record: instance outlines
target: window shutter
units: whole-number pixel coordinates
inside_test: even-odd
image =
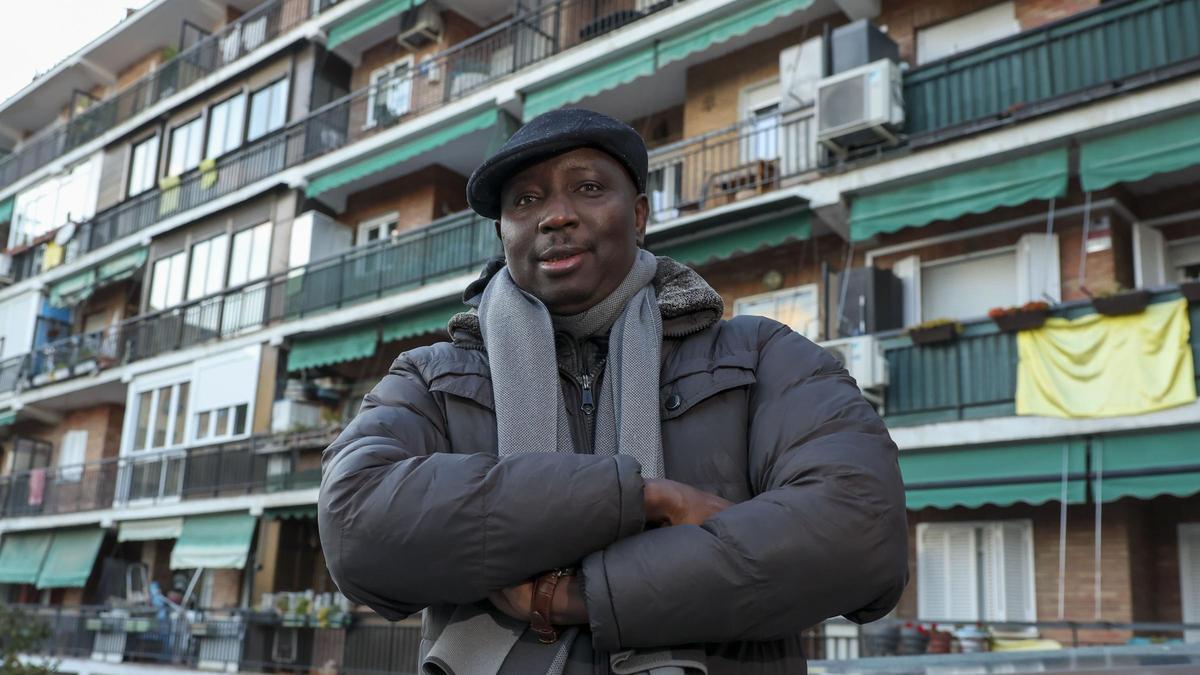
[[[1187,523],[1179,525],[1178,535],[1179,545],[1181,589],[1181,597],[1183,613],[1183,622],[1188,623],[1200,623],[1200,523]],[[1185,641],[1191,643],[1200,643],[1200,630],[1191,630],[1185,632]]]
[[[983,618],[993,621],[1001,621],[1005,619],[1004,571],[1003,542],[1004,532],[1002,527],[996,524],[989,524],[981,527],[978,531],[980,542],[981,569],[983,576],[981,580],[981,596],[983,604],[981,614]]]
[[[944,528],[931,524],[921,524],[919,528],[918,549],[918,618],[948,618],[947,593],[946,585],[947,571],[946,564],[948,549],[947,533]]]
[[[937,620],[973,620],[978,619],[975,527],[956,524],[921,524],[918,538],[918,613],[920,619]]]
[[[947,578],[947,586],[949,615],[946,619],[969,621],[978,619],[980,614],[978,604],[977,545],[975,528],[971,526],[958,526],[952,528],[948,535]]]
[[[79,481],[82,473],[82,464],[85,460],[88,432],[84,430],[70,430],[64,434],[60,450],[58,466],[60,479],[67,481]]]
[[[1026,234],[1019,239],[1017,249],[1017,270],[1018,300],[1021,304],[1032,301],[1058,302],[1061,297],[1060,265],[1058,235]]]

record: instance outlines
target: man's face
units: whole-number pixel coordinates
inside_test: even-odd
[[[639,193],[624,167],[608,154],[592,148],[580,148],[551,158],[525,169],[505,183],[501,197],[501,220],[496,224],[511,275],[518,286],[540,299],[552,313],[567,315],[583,312],[611,294],[626,276],[643,241],[648,210],[647,198]]]

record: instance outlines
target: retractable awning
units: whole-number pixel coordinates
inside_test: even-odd
[[[453,315],[466,309],[462,302],[457,299],[451,302],[422,309],[397,318],[382,325],[380,337],[383,342],[395,341],[439,331],[445,332],[449,320]]]
[[[1014,206],[1034,200],[1043,200],[1063,196],[1066,192],[1069,171],[1067,148],[1055,150],[963,171],[959,171],[906,186],[855,197],[852,204],[850,229],[852,241],[861,241],[879,234],[894,232],[906,227],[922,226],[937,221],[954,219],[967,214],[984,213],[1003,206]]]
[[[362,11],[355,13],[336,22],[328,28],[327,48],[331,50],[353,39],[375,27],[398,16],[409,9],[422,4],[424,0],[379,0]]]
[[[40,589],[74,587],[83,587],[89,578],[104,537],[104,530],[98,527],[83,527],[54,531],[53,538],[36,582],[36,587]]]
[[[183,517],[125,521],[119,524],[117,538],[119,542],[130,541],[148,541],[166,539],[177,539],[181,534],[183,527]]]
[[[762,222],[731,228],[722,228],[710,235],[700,234],[677,243],[669,241],[654,247],[655,253],[670,257],[683,264],[695,265],[728,259],[736,255],[751,253],[760,249],[778,246],[787,242],[807,239],[811,233],[811,217],[808,210]]]
[[[1148,499],[1162,495],[1185,497],[1200,493],[1200,426],[1173,430],[1097,436],[1091,440],[1093,495],[1100,502],[1110,502],[1126,497]]]
[[[60,308],[75,305],[85,300],[98,289],[110,284],[132,277],[145,262],[148,256],[148,248],[143,247],[119,255],[99,265],[64,279],[51,287],[48,300],[51,306]]]
[[[987,504],[1006,506],[1020,502],[1036,505],[1062,499],[1065,482],[1067,504],[1084,503],[1086,496],[1086,443],[1081,440],[1058,440],[1045,442],[901,451],[900,464],[905,484],[908,509],[965,507],[972,508]]]
[[[1082,143],[1079,152],[1079,170],[1081,185],[1085,191],[1099,190],[1121,182],[1132,182],[1160,173],[1182,169],[1200,164],[1200,114],[1194,114],[1163,122],[1139,127],[1132,130],[1103,137]]]
[[[91,269],[68,277],[52,286],[49,291],[48,302],[52,307],[61,308],[77,304],[85,300],[94,292],[96,284],[96,269]]]
[[[172,551],[170,562],[170,569],[218,568],[231,569],[241,569],[245,567],[257,520],[247,513],[227,513],[214,515],[190,516],[185,518],[182,531]]]
[[[331,334],[299,339],[294,342],[288,354],[288,368],[289,372],[368,357],[374,355],[379,338],[380,329],[375,325]]]
[[[54,534],[47,530],[5,533],[0,544],[0,583],[32,584],[36,582],[44,562]]]
[[[6,223],[11,221],[14,209],[15,195],[0,202],[0,223]]]
[[[271,520],[285,520],[294,519],[298,520],[307,519],[316,519],[317,515],[317,506],[313,504],[286,507],[282,507],[267,509],[264,512],[264,518]]]

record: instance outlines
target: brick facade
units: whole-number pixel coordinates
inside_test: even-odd
[[[467,208],[465,193],[466,178],[440,165],[434,165],[362,190],[350,196],[345,210],[338,217],[339,221],[353,228],[357,237],[357,227],[363,222],[395,212],[397,216],[398,231],[406,231],[423,226],[442,216],[461,211]]]

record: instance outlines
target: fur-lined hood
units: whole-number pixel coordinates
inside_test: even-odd
[[[724,309],[722,297],[694,270],[667,257],[657,256],[658,266],[653,283],[663,322],[663,337],[682,337],[708,328],[721,319]],[[448,331],[456,345],[476,345],[482,342],[477,309],[483,292],[491,278],[505,266],[504,258],[489,259],[477,280],[471,283],[464,292],[463,300],[472,309],[453,315],[448,324]]]

